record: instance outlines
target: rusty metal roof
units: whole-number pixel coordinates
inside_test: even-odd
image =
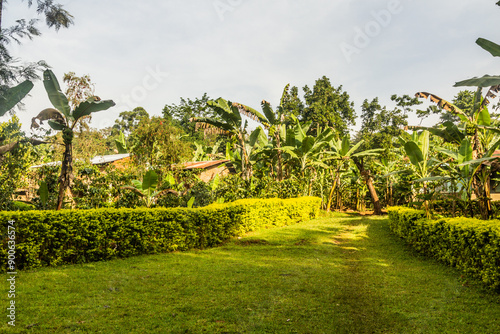
[[[206,161],[192,162],[187,162],[179,165],[181,166],[185,169],[189,170],[190,169],[207,169],[211,167],[216,167],[230,161],[230,160],[225,159],[227,160]]]

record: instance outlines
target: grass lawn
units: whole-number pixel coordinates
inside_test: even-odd
[[[263,333],[500,333],[500,294],[483,289],[480,284],[461,277],[458,271],[416,254],[390,233],[386,218],[338,214],[287,227],[255,232],[214,249],[136,257],[122,260],[19,272],[16,284],[16,328],[8,327],[6,318],[7,296],[4,292],[4,320],[0,327],[1,333]],[[9,290],[5,280],[3,290]]]

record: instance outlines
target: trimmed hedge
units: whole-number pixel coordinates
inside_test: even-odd
[[[181,208],[164,208],[114,209],[108,208],[88,210],[36,211],[16,212],[0,212],[0,224],[2,228],[2,237],[0,261],[3,271],[7,270],[9,236],[8,231],[9,221],[14,221],[15,235],[15,262],[17,269],[22,269],[106,260],[137,255],[216,246],[229,238],[255,229],[289,225],[318,216],[321,199],[314,197],[302,197],[291,199],[247,199],[225,204],[214,204],[206,207],[193,209]]]
[[[442,215],[446,217],[463,216],[470,217],[470,207],[471,205],[474,217],[480,217],[481,215],[479,204],[478,200],[466,201],[459,199],[453,200],[449,198],[448,199],[434,200],[430,203],[431,211],[438,214]],[[500,218],[500,201],[491,201],[492,211],[492,218],[496,219]],[[416,208],[415,206],[412,207]]]
[[[456,267],[468,274],[480,279],[491,288],[500,289],[500,220],[494,220],[487,221],[471,218],[448,218],[433,220],[425,219],[425,211],[402,207],[392,207],[388,209],[391,230],[406,241],[419,252],[432,256],[443,262]]]

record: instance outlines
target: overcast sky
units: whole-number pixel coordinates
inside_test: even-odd
[[[25,61],[45,60],[62,83],[63,73],[72,71],[79,75],[89,74],[96,87],[96,94],[103,99],[113,99],[118,106],[93,115],[93,126],[99,128],[112,125],[120,112],[142,106],[152,115],[160,115],[165,104],[178,104],[181,97],[194,99],[206,92],[213,98],[221,97],[260,109],[260,101],[264,99],[276,105],[287,82],[300,88],[306,85],[312,87],[316,79],[326,75],[334,86],[342,85],[354,101],[357,114],[361,113],[360,106],[364,100],[378,97],[382,104],[391,106],[390,96],[429,91],[450,101],[461,89],[451,87],[455,82],[475,76],[500,74],[500,60],[493,57],[474,43],[479,36],[500,43],[500,7],[494,5],[498,0],[420,0],[350,0],[338,1],[316,0],[146,0],[142,1],[80,0],[59,1],[74,17],[74,26],[56,32],[42,26],[43,36],[11,48],[14,55]],[[25,101],[26,110],[17,112],[26,131],[31,120],[40,110],[51,106],[40,80]],[[27,8],[27,1],[11,0],[4,9],[3,27],[16,19],[36,17],[35,10]],[[418,124],[421,120],[411,117],[410,124]]]

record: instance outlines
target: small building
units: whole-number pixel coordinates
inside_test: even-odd
[[[100,168],[104,168],[109,165],[113,165],[118,169],[122,170],[125,169],[130,162],[131,158],[129,153],[124,153],[126,154],[119,154],[99,156],[96,156],[90,160],[90,161],[92,165],[96,165]]]
[[[116,154],[110,155],[96,156],[90,160],[91,165],[96,165],[101,168],[101,167],[105,167],[111,164],[116,166],[117,168],[121,169],[125,168],[125,164],[130,161],[130,153],[124,154]],[[30,168],[32,169],[36,168],[40,168],[44,166],[57,166],[61,165],[61,161],[54,161],[56,162],[51,162],[38,165],[31,166]]]
[[[198,169],[202,170],[199,177],[202,181],[207,182],[211,181],[216,175],[223,176],[230,174],[235,174],[236,172],[232,166],[230,160],[225,159],[225,160],[206,161],[192,162],[186,162],[179,165],[185,170],[191,170]]]

